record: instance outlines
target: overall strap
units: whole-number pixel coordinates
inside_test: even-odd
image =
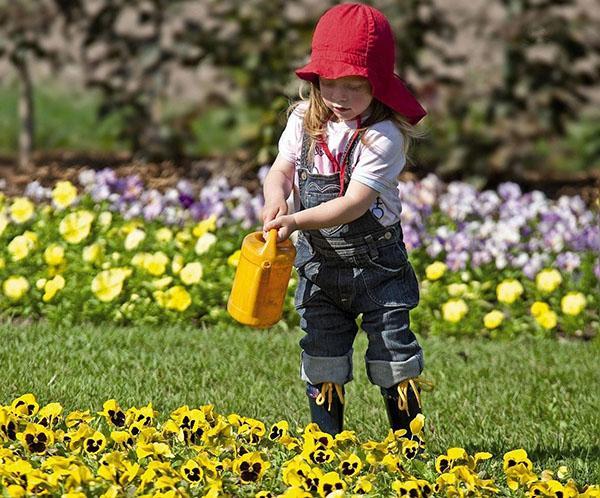
[[[301,148],[300,167],[306,167],[310,170],[312,166],[313,162],[313,158],[309,158],[310,140],[308,133],[303,129],[302,132],[302,143]]]

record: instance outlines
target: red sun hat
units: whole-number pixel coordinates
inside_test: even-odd
[[[324,13],[317,23],[313,36],[310,62],[296,71],[296,76],[317,85],[319,77],[335,79],[347,76],[361,76],[367,78],[371,85],[373,97],[380,101],[403,116],[413,125],[420,121],[427,113],[403,82],[394,72],[395,50],[395,41],[389,22],[381,12],[368,5],[352,3],[336,5]]]

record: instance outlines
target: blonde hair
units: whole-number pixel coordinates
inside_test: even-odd
[[[314,146],[325,134],[326,123],[333,116],[333,112],[327,107],[322,97],[318,85],[311,83],[308,96],[304,92],[306,85],[302,85],[299,90],[300,100],[291,104],[288,108],[288,116],[303,102],[308,101],[308,106],[303,115],[303,126],[310,139],[310,151],[314,150]],[[403,151],[408,160],[408,152],[415,139],[423,138],[425,133],[411,124],[401,115],[377,99],[373,98],[368,118],[361,125],[360,129],[364,131],[369,127],[381,121],[390,120],[399,130],[403,138]],[[362,143],[368,146],[368,142],[363,134],[361,139]]]

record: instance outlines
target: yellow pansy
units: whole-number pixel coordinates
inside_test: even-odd
[[[173,274],[177,275],[181,270],[183,268],[184,260],[183,256],[180,254],[175,254],[172,260],[171,267]]]
[[[166,266],[169,261],[168,257],[162,252],[158,251],[151,255],[145,260],[144,265],[144,269],[154,276],[159,276],[163,274],[166,270]]]
[[[337,472],[331,471],[323,475],[319,481],[318,491],[320,496],[324,497],[329,496],[334,496],[333,493],[339,490],[343,493],[346,488],[346,484],[341,478]]]
[[[173,238],[173,232],[167,227],[162,227],[156,231],[155,235],[155,239],[160,243],[165,243],[171,241]]]
[[[3,286],[3,291],[6,296],[10,299],[14,301],[21,299],[25,293],[29,290],[30,286],[28,281],[25,277],[21,276],[11,276],[4,281]]]
[[[202,237],[205,233],[216,230],[216,224],[217,218],[215,215],[211,215],[210,217],[206,219],[201,221],[193,228],[192,232],[195,237]]]
[[[35,208],[33,203],[29,199],[25,197],[17,197],[10,206],[9,211],[11,217],[15,222],[19,224],[24,223],[31,219],[34,213]]]
[[[549,305],[547,303],[539,301],[536,301],[531,305],[530,310],[532,316],[536,317],[540,315],[549,311],[550,311]]]
[[[109,227],[111,225],[112,221],[112,213],[108,211],[104,211],[99,214],[98,218],[98,222],[101,227],[105,229]]]
[[[94,263],[100,260],[102,256],[102,246],[98,243],[94,243],[83,248],[82,254],[82,258],[84,262],[90,263]]]
[[[241,255],[241,250],[239,249],[232,254],[228,257],[227,261],[228,265],[235,267],[237,267],[239,263]]]
[[[94,215],[90,212],[85,210],[80,210],[64,216],[59,225],[59,232],[66,241],[72,244],[78,243],[85,239],[89,234],[91,229],[91,225],[94,219]]]
[[[24,235],[19,235],[14,237],[8,245],[7,249],[13,261],[19,261],[25,258],[29,255],[30,250],[33,248],[33,244],[29,238]]]
[[[217,237],[212,233],[206,233],[199,237],[197,241],[195,246],[195,250],[196,254],[200,255],[208,251],[217,241]]]
[[[58,291],[63,289],[65,284],[65,279],[60,275],[56,275],[55,277],[45,283],[44,288],[45,292],[42,298],[44,302],[49,302],[55,296]]]
[[[29,452],[37,454],[44,454],[54,442],[54,436],[52,431],[39,424],[31,423],[27,423],[25,430],[21,433],[17,433],[17,439],[27,448]]]
[[[557,324],[557,316],[555,312],[550,310],[535,316],[536,321],[545,329],[550,329],[554,328]]]
[[[449,284],[447,288],[448,290],[448,294],[453,297],[457,297],[463,295],[467,292],[468,288],[467,284],[461,283],[452,283],[454,284]]]
[[[570,292],[561,299],[561,309],[565,314],[573,316],[579,315],[586,307],[586,298],[582,293],[578,292]]]
[[[560,285],[562,281],[562,277],[559,271],[555,269],[545,269],[538,273],[536,277],[536,286],[540,291],[548,293],[552,292]]]
[[[112,300],[120,294],[122,290],[124,281],[131,273],[131,269],[119,268],[112,269],[104,270],[95,276],[91,284],[92,292],[102,301],[107,302]]]
[[[445,273],[447,269],[447,265],[442,262],[437,261],[432,263],[426,267],[425,273],[428,280],[436,280],[441,278]]]
[[[203,265],[199,262],[192,262],[185,265],[181,270],[179,276],[181,280],[184,284],[189,285],[198,283],[201,279],[203,274]]]
[[[164,294],[164,305],[167,309],[171,309],[182,312],[186,310],[190,306],[191,302],[191,297],[185,288],[181,286],[174,286],[166,291]]]
[[[498,301],[507,304],[511,304],[517,300],[522,294],[524,290],[522,284],[518,281],[514,279],[507,279],[502,282],[497,286],[496,291]]]
[[[127,234],[124,244],[125,250],[130,251],[136,249],[139,245],[146,237],[146,235],[144,231],[138,228],[136,228]]]
[[[259,481],[262,477],[267,469],[271,466],[270,462],[263,460],[259,452],[255,451],[246,453],[233,461],[232,471],[239,477],[242,483],[251,483]]]
[[[504,317],[503,313],[497,310],[492,310],[484,316],[484,326],[489,329],[494,329],[500,326],[503,321]]]
[[[55,186],[51,193],[52,198],[55,204],[58,208],[63,209],[71,205],[76,200],[77,196],[77,190],[75,186],[69,181],[58,181]]]
[[[51,244],[45,249],[43,256],[46,263],[51,266],[57,266],[61,264],[64,260],[64,252],[65,252],[63,247],[57,244]]]
[[[464,300],[460,299],[451,299],[442,305],[442,311],[443,319],[450,322],[455,323],[459,322],[465,316],[468,311],[468,307]]]
[[[186,249],[188,245],[191,241],[192,240],[192,236],[189,232],[188,230],[182,230],[178,232],[177,232],[175,236],[176,246],[180,249]]]

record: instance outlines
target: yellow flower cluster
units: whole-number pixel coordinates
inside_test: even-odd
[[[280,421],[267,428],[263,422],[236,414],[220,415],[211,404],[193,408],[182,406],[173,411],[162,424],[152,405],[123,409],[115,399],[107,400],[95,415],[88,410],[63,413],[63,407],[55,402],[40,406],[33,394],[26,394],[0,408],[0,487],[11,497],[39,496],[81,498],[92,495],[107,498],[124,496],[157,497],[189,497],[254,496],[258,498],[339,497],[372,494],[378,496],[452,497],[503,496],[513,491],[525,496],[597,498],[600,494],[599,485],[578,486],[568,475],[568,469],[560,467],[556,475],[546,469],[538,477],[524,449],[518,449],[504,454],[502,462],[508,490],[488,476],[480,464],[493,458],[489,452],[478,452],[471,457],[464,448],[452,448],[435,459],[427,454],[421,434],[425,420],[421,414],[411,422],[412,438],[405,437],[405,431],[390,432],[383,441],[359,442],[354,432],[345,431],[334,437],[320,431],[316,424],[309,424],[296,437],[286,421]]]

